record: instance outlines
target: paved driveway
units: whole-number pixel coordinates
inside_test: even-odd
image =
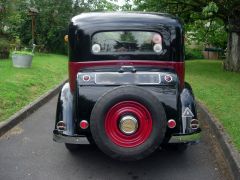
[[[135,162],[121,162],[113,160],[106,156],[100,151],[94,147],[87,144],[87,140],[83,140],[84,145],[78,153],[72,154],[68,152],[63,144],[56,143],[52,141],[52,132],[55,116],[55,112],[57,97],[54,98],[5,135],[0,140],[0,180],[32,179],[37,180],[53,179],[60,180],[62,179],[67,180],[75,179],[82,180],[92,179],[121,180],[140,180],[144,179],[148,180],[152,179],[173,180],[186,180],[190,179],[195,180],[207,180],[228,179],[224,174],[219,163],[212,152],[212,145],[208,142],[205,130],[203,140],[199,145],[192,146],[184,153],[179,153],[172,150],[160,150],[147,159]]]

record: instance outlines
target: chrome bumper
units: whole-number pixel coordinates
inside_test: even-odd
[[[194,133],[188,134],[174,134],[169,141],[169,143],[185,143],[194,144],[199,143],[201,136],[201,130],[195,132]]]
[[[59,133],[57,130],[54,130],[53,133],[53,139],[55,142],[64,143],[75,144],[79,144],[81,143],[81,139],[85,136],[76,136],[78,135],[72,136]]]
[[[195,144],[199,142],[200,140],[201,135],[200,130],[194,133],[190,134],[174,134],[169,141],[169,143],[184,143]],[[56,142],[62,143],[79,144],[81,143],[81,139],[86,136],[80,136],[74,135],[72,136],[59,133],[57,130],[54,130],[53,133],[53,140]]]

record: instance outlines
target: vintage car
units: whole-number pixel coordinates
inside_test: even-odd
[[[139,13],[121,12],[103,13],[83,13],[72,18],[68,31],[69,53],[69,82],[62,87],[58,100],[57,107],[55,127],[53,134],[54,141],[64,143],[70,151],[81,149],[81,138],[87,138],[91,144],[95,145],[110,157],[121,160],[137,160],[148,156],[160,147],[164,147],[169,143],[173,143],[180,149],[186,149],[187,145],[199,141],[200,129],[193,92],[190,85],[184,81],[184,34],[182,25],[178,19],[168,14],[152,13]]]

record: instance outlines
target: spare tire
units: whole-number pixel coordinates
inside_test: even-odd
[[[159,147],[163,140],[165,135],[167,122],[166,121],[166,116],[164,108],[162,104],[152,92],[137,86],[120,86],[109,91],[100,97],[95,104],[90,117],[90,127],[93,138],[96,144],[104,153],[113,158],[121,160],[139,160],[149,155]]]

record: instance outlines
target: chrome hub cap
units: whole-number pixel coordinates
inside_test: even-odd
[[[138,123],[137,119],[133,116],[129,115],[127,115],[121,118],[119,123],[119,127],[121,131],[122,132],[127,135],[130,135],[136,132],[138,128]]]

